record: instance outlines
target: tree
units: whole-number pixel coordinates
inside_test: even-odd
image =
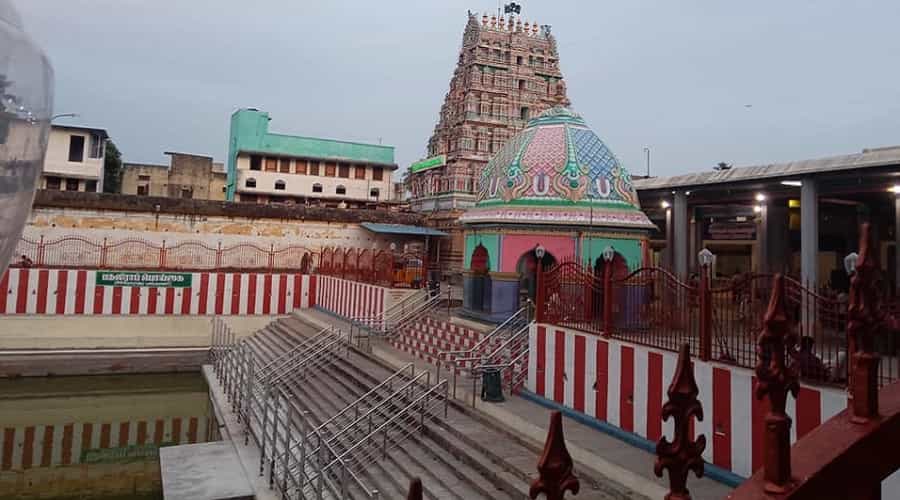
[[[122,161],[120,151],[111,139],[106,142],[104,166],[104,178],[103,193],[119,193],[121,189]]]
[[[720,171],[730,170],[731,169],[733,165],[725,162],[719,162],[715,167],[714,165],[713,170]]]

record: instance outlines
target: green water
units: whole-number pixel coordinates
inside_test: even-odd
[[[166,374],[0,379],[0,499],[51,500],[112,499],[162,499],[162,490],[158,453],[159,447],[208,441],[214,437],[214,425],[210,418],[207,387],[201,375],[195,374]]]

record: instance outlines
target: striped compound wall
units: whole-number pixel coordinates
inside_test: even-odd
[[[60,425],[40,425],[0,428],[0,471],[18,471],[33,468],[76,464],[99,459],[104,449],[125,448],[131,446],[208,442],[211,429],[206,418],[184,416],[135,421],[84,423],[72,423]]]
[[[540,396],[653,442],[658,441],[663,433],[671,437],[671,421],[661,422],[661,408],[667,398],[666,391],[675,371],[678,354],[621,342],[550,325],[535,325],[530,332],[527,389]],[[752,396],[755,378],[750,370],[694,359],[695,372],[705,419],[694,424],[695,432],[707,436],[707,446],[703,456],[706,461],[740,476],[747,477],[762,464],[763,415],[768,411],[768,403]],[[788,413],[792,418],[791,438],[793,442],[848,406],[845,391],[802,385],[797,399],[788,398]]]
[[[389,294],[390,289],[374,285],[327,276],[318,275],[315,293],[315,306],[321,309],[346,318],[355,318],[378,317],[384,312],[386,299]]]
[[[0,314],[95,315],[251,315],[286,314],[296,308],[315,307],[317,276],[290,274],[206,272],[184,273],[191,275],[189,287],[113,286],[97,284],[97,270],[27,269],[9,269],[0,279]]]

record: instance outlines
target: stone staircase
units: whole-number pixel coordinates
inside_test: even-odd
[[[402,326],[390,340],[392,347],[432,364],[437,364],[439,352],[458,351],[472,348],[482,339],[486,332],[453,323],[447,320],[430,316],[425,317]]]
[[[537,477],[536,465],[542,450],[540,444],[531,442],[506,429],[503,425],[451,400],[447,408],[446,418],[430,418],[408,435],[385,436],[385,452],[363,456],[355,470],[367,487],[365,492],[355,484],[349,485],[345,498],[372,498],[366,491],[377,489],[382,499],[404,498],[411,478],[422,478],[426,499],[527,499],[529,483]],[[395,373],[394,368],[363,352],[352,349],[349,356],[338,356],[301,380],[286,383],[282,388],[288,393],[293,416],[305,415],[308,425],[316,426],[326,421]],[[320,329],[298,315],[277,320],[247,339],[247,344],[262,366],[315,334]],[[430,318],[409,327],[397,342],[412,347],[414,338],[424,346],[466,348],[477,342],[480,332]],[[598,481],[579,471],[583,483],[579,498],[597,499],[636,498],[632,492],[605,478]],[[415,348],[427,360],[429,353],[423,348]]]

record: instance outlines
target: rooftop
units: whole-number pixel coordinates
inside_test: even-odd
[[[108,138],[109,136],[106,129],[94,127],[71,125],[67,125],[53,124],[52,127],[54,129],[58,129],[75,130],[95,133],[99,133],[104,137]]]
[[[717,184],[736,183],[764,180],[795,179],[805,176],[827,173],[836,173],[860,169],[865,169],[900,165],[900,146],[865,149],[859,153],[805,160],[733,168],[726,170],[698,172],[666,177],[657,177],[634,179],[633,182],[637,190],[642,191],[661,189],[683,188]]]

